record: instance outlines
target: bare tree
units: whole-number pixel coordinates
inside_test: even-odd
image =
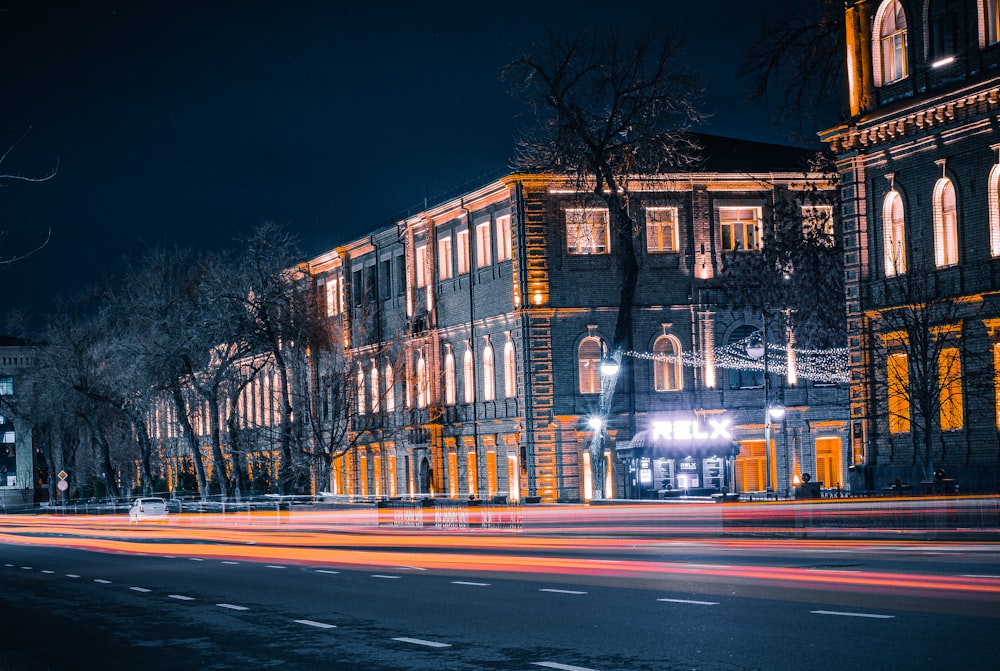
[[[739,71],[740,75],[750,80],[750,99],[770,104],[785,119],[794,120],[796,130],[805,130],[814,138],[815,124],[835,121],[846,116],[845,41],[844,3],[840,0],[820,0],[815,3],[791,2],[777,12],[771,12],[761,18],[759,38],[754,40]],[[831,114],[831,119],[816,120],[816,114]]]
[[[814,182],[811,188],[798,194],[798,199],[776,202],[763,226],[761,249],[750,253],[738,250],[725,254],[721,283],[729,304],[740,307],[749,306],[752,310],[785,314],[794,326],[796,342],[800,347],[821,349],[846,346],[846,308],[843,281],[843,248],[834,229],[834,213],[839,210],[839,191],[835,189],[818,189]],[[835,183],[833,176],[828,174],[828,183]]]
[[[872,443],[887,445],[890,464],[911,463],[924,481],[931,481],[937,469],[936,465],[944,461],[961,462],[966,455],[947,455],[946,433],[962,428],[968,399],[995,394],[992,366],[975,365],[982,357],[975,350],[982,344],[971,341],[965,327],[976,323],[986,309],[984,296],[962,301],[953,298],[954,287],[937,273],[910,266],[904,274],[875,283],[872,304],[879,306],[865,312],[865,330],[870,352],[868,383],[872,400],[877,404],[870,411],[883,420],[876,425]],[[908,444],[908,449],[899,455],[899,446]]]
[[[694,77],[678,68],[679,42],[663,34],[627,35],[611,30],[600,33],[584,31],[565,39],[550,33],[547,43],[535,45],[504,68],[504,76],[512,85],[514,94],[524,99],[533,114],[533,123],[518,140],[514,165],[518,169],[566,174],[607,206],[617,248],[622,280],[614,338],[609,355],[619,365],[624,351],[632,347],[632,307],[639,274],[635,239],[638,229],[630,208],[633,196],[629,180],[697,165],[698,144],[686,130],[703,118],[696,105],[703,92]],[[595,497],[602,497],[604,477],[602,431],[595,431],[590,447]],[[602,419],[609,414],[618,375],[603,376],[599,406]]]
[[[4,187],[17,182],[27,182],[32,183],[45,182],[53,178],[57,174],[58,165],[46,174],[39,177],[26,175],[14,172],[8,172],[4,170],[4,164],[8,159],[9,155],[30,131],[30,126],[27,131],[7,148],[0,156],[0,188]],[[26,252],[0,254],[0,267],[11,264],[35,253],[47,245],[51,237],[51,229],[49,229],[44,240],[33,248]],[[7,236],[7,231],[0,231],[0,245]]]

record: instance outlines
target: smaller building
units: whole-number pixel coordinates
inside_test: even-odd
[[[34,451],[31,425],[23,413],[18,413],[17,394],[21,389],[21,385],[30,383],[25,379],[24,373],[34,363],[34,349],[28,341],[0,334],[0,505],[3,511],[32,504],[35,498],[35,484]]]

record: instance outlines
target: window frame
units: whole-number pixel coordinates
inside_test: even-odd
[[[457,275],[463,275],[469,273],[471,266],[469,239],[469,232],[467,228],[455,229],[455,241],[457,265]]]
[[[597,336],[587,336],[582,339],[577,348],[578,391],[582,395],[600,394],[601,382],[600,363],[602,350],[600,340]],[[597,348],[591,352],[591,347]],[[584,351],[587,347],[586,357]]]
[[[679,391],[683,390],[683,368],[681,364],[681,346],[677,337],[670,334],[660,334],[653,343],[653,355],[668,355],[674,357],[675,361],[668,361],[657,358],[653,358],[653,390],[658,393]],[[663,343],[669,343],[671,352],[667,352],[659,350]]]
[[[476,266],[477,270],[492,265],[492,228],[490,220],[486,220],[475,224],[476,249]]]
[[[498,264],[512,259],[511,214],[507,213],[496,217],[496,230],[495,230],[497,250],[496,251],[496,260]]]
[[[647,254],[667,254],[679,252],[678,237],[678,224],[679,208],[672,206],[654,206],[645,209],[646,223],[645,227]],[[659,214],[670,213],[670,221],[654,221]],[[669,229],[667,235],[663,234],[664,229]],[[658,244],[653,244],[654,238]],[[663,239],[667,238],[665,245]]]
[[[516,351],[514,343],[508,338],[504,346],[504,384],[505,398],[513,398],[517,396],[516,372]]]
[[[445,281],[453,277],[452,244],[452,237],[449,235],[438,238],[437,255],[438,281]]]
[[[934,186],[932,202],[935,264],[939,268],[957,265],[959,261],[957,209],[957,193],[953,182],[948,177],[941,177]]]
[[[717,211],[719,226],[719,241],[721,249],[726,252],[753,252],[760,251],[763,247],[763,213],[761,205],[719,205]],[[741,247],[737,246],[740,242],[746,242],[747,238],[752,238],[753,247],[745,246]],[[753,213],[753,217],[749,218],[741,215],[744,211]],[[737,215],[731,218],[723,216],[732,213]],[[729,241],[727,245],[727,227],[729,231],[728,236]],[[740,232],[740,236],[735,235],[736,230]]]
[[[483,401],[494,401],[496,398],[495,367],[494,351],[488,335],[486,335],[482,353],[482,375]]]
[[[877,11],[872,34],[872,56],[875,87],[886,86],[904,80],[909,76],[908,31],[909,22],[907,19],[905,9],[899,0],[885,0]],[[892,19],[892,30],[888,32],[888,21]],[[902,19],[902,28],[897,23],[897,19],[900,15]]]
[[[610,253],[610,237],[609,214],[607,208],[591,207],[567,208],[565,214],[566,251],[568,255],[577,256],[605,255]],[[585,247],[581,244],[581,240],[590,240],[592,244]],[[590,219],[587,215],[599,214],[599,219]],[[581,235],[585,227],[591,229],[586,236]],[[596,241],[599,236],[603,238],[603,242]],[[574,220],[575,216],[580,219]]]
[[[882,236],[883,248],[882,253],[883,269],[885,277],[895,277],[905,275],[907,270],[906,235],[906,209],[901,194],[894,189],[888,192],[883,200],[882,213]],[[895,203],[898,203],[900,217],[896,219]]]

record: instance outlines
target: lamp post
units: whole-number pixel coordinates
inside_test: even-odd
[[[779,404],[771,405],[769,395],[769,381],[767,325],[767,314],[765,310],[762,314],[762,338],[759,346],[755,343],[747,345],[746,352],[751,358],[761,360],[763,365],[764,421],[765,460],[766,476],[766,493],[770,494],[773,490],[771,467],[771,428],[773,419],[780,419],[784,416],[785,408]]]

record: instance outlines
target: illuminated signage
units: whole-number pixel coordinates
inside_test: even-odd
[[[709,419],[707,428],[698,418],[693,420],[655,421],[651,422],[651,440],[683,441],[731,440],[733,436],[728,432],[729,420],[725,419]]]

